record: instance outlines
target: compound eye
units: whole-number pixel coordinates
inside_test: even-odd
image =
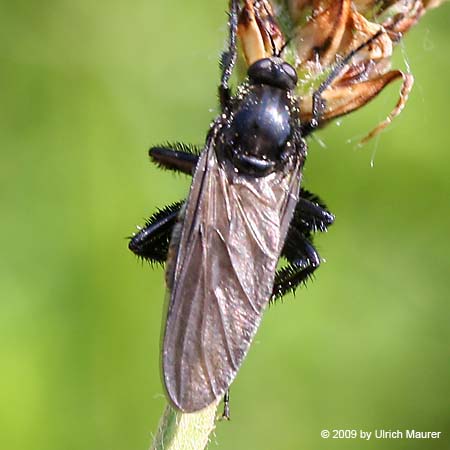
[[[282,67],[285,73],[291,78],[293,85],[294,88],[297,83],[298,79],[298,77],[296,71],[293,66],[285,62],[283,62],[282,65]]]
[[[248,74],[251,79],[257,81],[268,76],[271,72],[273,63],[270,58],[265,58],[259,60],[252,64],[248,70]]]
[[[257,61],[249,67],[248,72],[249,79],[252,84],[265,84],[283,89],[290,90],[296,86],[297,80],[297,75],[295,69],[289,64],[277,57],[265,58]]]

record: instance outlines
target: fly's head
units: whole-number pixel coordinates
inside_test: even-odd
[[[296,71],[293,67],[281,58],[277,57],[271,57],[258,60],[250,66],[247,73],[251,85],[264,85],[282,89],[286,91],[291,91],[296,87],[298,79]]]
[[[294,149],[294,138],[298,133],[298,115],[297,102],[291,92],[297,85],[297,75],[295,69],[279,57],[272,57],[258,60],[248,68],[248,86],[236,100],[221,137],[218,148],[219,159],[229,161],[237,172],[256,177],[265,176],[281,168],[293,153]]]

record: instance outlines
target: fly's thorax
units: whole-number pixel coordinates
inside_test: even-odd
[[[245,93],[241,94],[227,122],[222,129],[217,148],[219,160],[229,159],[238,171],[254,176],[264,176],[276,170],[280,170],[293,151],[293,139],[297,125],[296,106],[289,91],[277,87],[260,84],[248,86]]]
[[[237,172],[255,177],[265,176],[275,171],[282,170],[284,165],[294,153],[299,136],[299,115],[297,99],[292,93],[297,83],[297,76],[294,68],[280,58],[273,57],[259,60],[248,69],[248,82],[241,88],[236,96],[224,122],[217,141],[216,151],[219,161],[229,160]]]

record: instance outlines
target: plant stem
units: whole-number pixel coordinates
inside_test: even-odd
[[[214,430],[215,426],[217,403],[214,403],[203,410],[196,413],[183,413],[175,410],[169,405],[167,405],[159,423],[158,430],[152,444],[151,450],[203,450],[207,445],[209,441],[209,435]]]

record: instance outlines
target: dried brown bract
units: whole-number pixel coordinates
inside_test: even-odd
[[[238,32],[247,64],[249,65],[258,60],[273,55],[274,51],[278,53],[282,49],[285,44],[285,39],[275,19],[275,14],[271,4],[267,1],[246,1],[241,11],[239,18]]]
[[[259,59],[283,52],[283,57],[296,67],[299,77],[298,94],[301,100],[301,119],[305,121],[312,118],[312,94],[331,71],[335,65],[358,47],[362,47],[343,68],[341,73],[323,93],[326,105],[322,118],[322,122],[347,114],[363,106],[373,99],[387,86],[398,79],[402,82],[399,99],[388,117],[364,138],[364,142],[379,133],[401,112],[405,105],[413,84],[413,76],[400,70],[391,70],[391,59],[394,47],[405,33],[417,22],[428,9],[439,6],[444,0],[288,0],[284,1],[246,0],[240,14],[239,35],[245,59],[248,65]]]

